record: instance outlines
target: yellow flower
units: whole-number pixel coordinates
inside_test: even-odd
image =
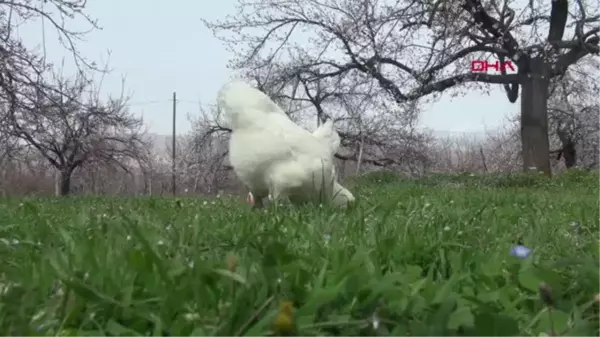
[[[293,310],[294,310],[292,301],[282,301],[279,307],[279,311],[275,318],[273,322],[273,329],[276,335],[286,336],[295,335],[296,329],[295,320]]]
[[[237,266],[237,257],[236,259],[235,255],[230,255],[228,256],[227,257],[227,270],[228,268],[230,272],[234,273]]]
[[[232,272],[235,272],[237,265],[237,258],[233,255],[228,255],[226,261],[227,269]]]

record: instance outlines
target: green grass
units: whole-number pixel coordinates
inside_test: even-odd
[[[598,174],[572,172],[549,180],[538,175],[444,175],[409,181],[379,172],[352,180],[348,187],[358,196],[357,206],[342,212],[320,207],[271,209],[253,212],[243,203],[244,197],[214,199],[186,198],[41,198],[9,199],[0,201],[0,334],[18,335],[266,335],[281,327],[271,325],[282,301],[293,301],[298,335],[536,335],[556,333],[562,335],[599,335],[598,304],[593,298],[599,291],[599,245]],[[519,242],[533,249],[530,256],[521,260],[508,253]],[[540,300],[539,288],[542,282],[552,287],[552,307]]]

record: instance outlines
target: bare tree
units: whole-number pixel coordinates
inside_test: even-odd
[[[70,52],[75,63],[80,69],[91,69],[98,70],[93,63],[89,63],[77,50],[77,42],[90,30],[82,31],[71,30],[67,25],[70,20],[81,19],[92,29],[98,28],[97,23],[91,18],[85,14],[86,0],[46,0],[42,1],[22,0],[13,0],[11,1],[0,1],[0,51],[2,58],[0,65],[0,102],[15,102],[21,100],[24,93],[30,92],[34,88],[45,85],[38,79],[52,66],[46,62],[45,37],[46,32],[55,32],[63,46]],[[41,46],[27,46],[26,42],[21,39],[18,33],[18,26],[35,21],[41,23],[41,34],[43,42]],[[6,120],[9,108],[0,109],[0,138],[2,142],[1,153],[5,156],[17,149],[20,144],[6,129],[7,124]]]
[[[563,157],[566,169],[577,166],[579,157],[583,158],[583,166],[589,168],[598,166],[598,142],[600,105],[597,100],[600,93],[600,85],[598,81],[600,74],[600,63],[596,60],[591,60],[571,69],[562,77],[551,84],[551,95],[548,106],[551,144],[556,141],[558,149],[550,152],[556,154],[559,161]]]
[[[465,82],[477,82],[481,84],[503,84],[510,102],[516,102],[521,88],[521,135],[524,170],[532,166],[550,174],[547,114],[547,98],[550,79],[563,74],[567,68],[589,54],[598,52],[598,27],[592,27],[600,18],[597,4],[578,0],[571,7],[567,0],[549,2],[533,0],[523,6],[511,0],[483,2],[479,0],[467,0],[458,2],[425,0],[386,2],[378,0],[351,1],[319,0],[265,1],[244,1],[239,3],[237,14],[225,20],[205,23],[238,55],[232,62],[232,67],[240,69],[266,67],[274,61],[293,58],[289,68],[300,68],[314,78],[337,78],[351,74],[357,81],[367,79],[375,82],[399,104],[451,88]],[[508,74],[503,68],[500,74],[471,73],[470,60],[492,56],[504,63],[508,58],[518,66],[518,73]],[[568,27],[573,29],[572,39],[562,40]],[[547,34],[541,35],[541,30],[547,30]]]
[[[570,68],[562,76],[552,79],[550,84],[548,106],[549,143],[553,149],[550,153],[550,161],[555,168],[563,168],[558,164],[560,160],[564,160],[564,167],[568,169],[577,166],[589,169],[598,167],[598,155],[600,130],[598,94],[600,94],[600,85],[597,80],[600,75],[600,60],[588,58]],[[504,141],[496,140],[506,144],[520,140],[519,120],[516,118],[509,121],[508,129],[504,136]]]
[[[116,99],[110,98],[105,102],[98,100],[98,93],[93,89],[91,81],[81,73],[72,79],[65,79],[55,75],[53,83],[51,90],[36,89],[28,96],[32,99],[27,104],[21,103],[16,109],[13,104],[10,108],[10,124],[13,134],[23,140],[42,155],[59,172],[56,195],[68,195],[71,188],[71,177],[75,169],[86,163],[108,163],[116,165],[126,171],[130,168],[127,160],[137,160],[147,147],[142,140],[142,120],[135,117],[127,110],[126,98],[122,96]]]

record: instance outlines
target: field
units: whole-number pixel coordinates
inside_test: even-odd
[[[216,199],[136,197],[95,197],[3,199],[0,203],[0,335],[265,335],[269,334],[330,335],[598,335],[599,245],[598,173],[569,172],[549,180],[539,175],[445,175],[405,181],[388,174],[370,174],[346,183],[359,199],[356,206],[342,212],[322,207],[293,208],[285,206],[256,212],[243,203],[243,196]]]

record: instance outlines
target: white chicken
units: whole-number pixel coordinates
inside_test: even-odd
[[[230,161],[238,177],[253,193],[252,197],[255,207],[262,207],[262,199],[270,194],[274,202],[286,196],[294,203],[332,200],[335,205],[343,205],[355,199],[351,193],[336,182],[335,168],[333,164],[333,157],[340,144],[339,135],[333,129],[333,123],[329,121],[316,130],[313,134],[297,125],[264,93],[242,82],[235,81],[224,86],[218,93],[218,104],[230,121],[232,130],[229,148]]]

